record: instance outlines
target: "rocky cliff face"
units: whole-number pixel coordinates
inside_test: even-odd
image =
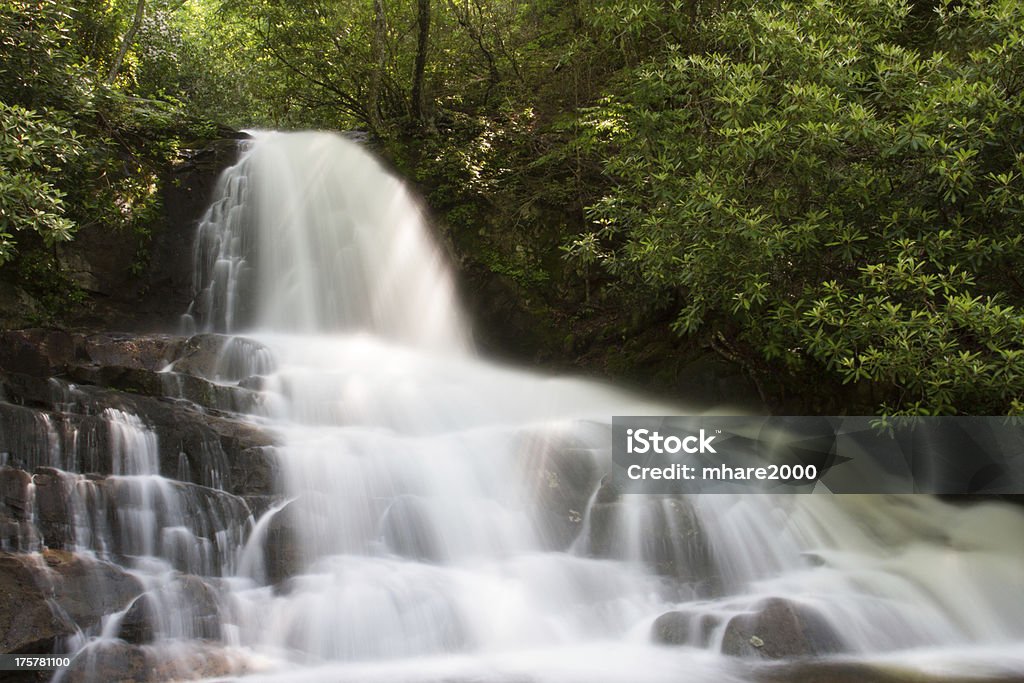
[[[197,645],[218,637],[225,607],[219,588],[207,581],[232,569],[259,513],[280,494],[273,437],[239,415],[240,410],[258,410],[254,392],[242,386],[249,373],[237,363],[238,344],[253,343],[215,335],[196,336],[95,334],[33,329],[0,332],[0,594],[6,607],[0,610],[0,652],[45,653],[73,650],[74,639],[107,633],[119,635],[118,641],[97,640],[97,660],[88,666],[80,660],[72,680],[102,680],[140,658],[139,671],[151,669],[147,644],[159,637],[192,639]],[[167,602],[194,606],[185,618],[166,622]],[[202,661],[214,661],[215,654],[203,653]]]
[[[66,290],[69,284],[80,298],[56,303],[63,311],[54,322],[69,328],[147,332],[176,330],[178,320],[189,304],[192,294],[193,246],[198,219],[203,215],[220,172],[237,159],[241,134],[224,130],[225,138],[205,143],[196,149],[183,151],[178,163],[162,171],[160,188],[162,211],[160,218],[148,227],[148,234],[125,233],[102,225],[81,225],[73,241],[59,245],[55,251],[56,262],[62,273],[62,287],[40,282],[38,287],[49,297],[61,297],[55,290]],[[54,301],[45,302],[16,283],[6,283],[0,293],[0,328],[15,329],[29,327],[53,316]]]
[[[125,331],[169,331],[175,328],[179,317],[187,308],[192,296],[193,247],[197,224],[209,203],[211,193],[222,170],[237,160],[239,139],[227,138],[212,142],[199,149],[186,151],[181,162],[165,172],[162,190],[163,217],[152,229],[148,243],[98,227],[80,229],[75,240],[60,249],[59,259],[75,281],[88,295],[86,303],[73,314],[68,322],[75,327]]]

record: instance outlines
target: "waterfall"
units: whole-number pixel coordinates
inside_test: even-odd
[[[743,681],[756,679],[755,665],[774,658],[831,657],[838,661],[903,667],[925,675],[1024,675],[1024,513],[1001,502],[957,507],[927,496],[619,496],[601,482],[610,467],[610,416],[693,413],[694,407],[667,405],[592,381],[557,378],[494,364],[476,355],[442,255],[409,191],[356,143],[328,133],[258,133],[220,181],[214,203],[198,229],[195,299],[187,319],[194,330],[241,335],[208,376],[259,392],[250,419],[278,434],[281,497],[254,525],[235,562],[219,562],[226,587],[219,637],[244,654],[246,679],[290,681]],[[126,477],[146,477],[148,460],[125,460],[126,449],[153,450],[129,415],[110,415],[118,463]]]
[[[238,165],[220,179],[216,199],[200,226],[195,271],[198,294],[190,314],[204,330],[224,332],[253,329],[306,333],[364,330],[422,347],[463,350],[467,346],[466,326],[455,304],[451,278],[424,227],[418,206],[401,183],[352,142],[337,136],[314,133],[260,133]]]

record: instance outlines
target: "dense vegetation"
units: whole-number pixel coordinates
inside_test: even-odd
[[[536,316],[569,333],[550,342],[618,371],[651,347],[673,377],[678,364],[664,349],[687,358],[705,350],[741,367],[775,408],[830,412],[1005,413],[1024,411],[1024,235],[1024,7],[1011,0],[799,0],[782,4],[739,0],[309,0],[85,0],[81,2],[2,0],[0,34],[5,56],[0,72],[0,260],[26,273],[83,224],[144,231],[154,212],[160,172],[186,137],[199,137],[213,125],[364,129],[399,169],[421,186],[465,263],[502,277]]]
[[[96,227],[121,233],[141,246],[138,267],[145,266],[144,244],[160,210],[158,192],[162,171],[175,156],[181,136],[202,135],[206,125],[182,99],[182,90],[169,92],[149,77],[153,66],[143,56],[157,47],[153,40],[140,47],[148,21],[107,2],[62,3],[42,0],[0,1],[0,43],[4,57],[0,65],[0,262],[0,287],[18,286],[30,292],[50,315],[63,313],[80,301],[83,295],[65,273],[54,246],[72,239],[79,229]]]

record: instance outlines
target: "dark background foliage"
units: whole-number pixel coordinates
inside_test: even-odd
[[[1018,413],[1024,410],[1024,338],[1021,212],[1024,207],[1024,39],[1024,9],[1010,0],[802,0],[786,3],[684,0],[316,0],[312,2],[209,0],[0,1],[0,157],[0,280],[31,290],[52,322],[81,298],[54,250],[88,225],[133,236],[139,245],[137,269],[149,268],[146,241],[160,211],[161,187],[187,147],[215,136],[217,126],[364,130],[389,163],[419,187],[464,276],[484,290],[505,324],[492,326],[499,346],[553,364],[577,366],[672,393],[702,396],[701,364],[713,364],[713,375],[742,374],[770,409],[799,412]]]

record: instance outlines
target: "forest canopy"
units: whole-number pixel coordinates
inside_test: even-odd
[[[65,289],[52,248],[86,225],[145,233],[158,211],[162,172],[185,145],[215,134],[217,126],[362,130],[398,170],[416,184],[462,258],[506,280],[534,313],[572,331],[563,346],[584,354],[574,335],[626,350],[615,363],[638,363],[629,340],[668,337],[672,354],[701,349],[743,369],[771,408],[847,412],[1007,414],[1024,412],[1024,246],[1020,220],[1024,206],[1024,6],[1011,0],[804,0],[776,3],[735,0],[312,0],[298,4],[284,0],[0,0],[0,156],[0,275],[24,281],[48,272],[47,287]]]

